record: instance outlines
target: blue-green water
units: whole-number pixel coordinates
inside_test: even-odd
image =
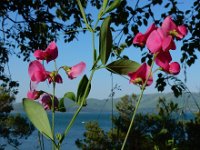
[[[85,130],[85,123],[89,121],[93,121],[95,120],[99,122],[100,127],[106,131],[108,131],[111,127],[111,113],[80,113],[77,118],[75,122],[68,135],[63,142],[61,149],[62,150],[78,150],[78,149],[75,144],[75,142],[79,137],[79,139],[83,137],[83,134]],[[63,133],[66,127],[66,126],[72,117],[73,115],[73,113],[57,113],[56,115],[56,119],[55,132],[58,133]],[[37,130],[36,132],[35,130],[30,137],[28,139],[19,141],[23,143],[19,147],[20,150],[34,150],[39,149],[38,134]],[[45,150],[47,150],[51,149],[51,141],[45,140]],[[8,146],[7,145],[6,149],[10,150],[14,149],[12,147]],[[2,139],[0,140],[2,144]]]

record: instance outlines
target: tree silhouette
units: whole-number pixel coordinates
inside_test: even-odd
[[[23,117],[18,114],[10,114],[10,113],[13,109],[13,108],[12,104],[15,99],[14,95],[9,91],[2,87],[0,87],[0,128],[0,138],[4,138],[5,140],[5,144],[3,141],[0,145],[0,149],[4,149],[6,146],[8,144],[16,148],[21,144],[20,141],[21,138],[26,138],[31,134],[34,129],[32,125]]]
[[[200,123],[199,114],[193,115],[194,119],[190,120],[180,118],[180,114],[183,110],[179,108],[178,104],[177,104],[172,101],[168,101],[164,98],[158,98],[157,111],[158,112],[149,114],[145,113],[141,113],[137,114],[131,131],[127,141],[126,148],[124,149],[131,150],[159,150],[157,149],[166,150],[178,149],[185,150],[195,150],[199,149],[199,143],[198,141],[200,133],[199,132]],[[135,95],[131,96],[127,96],[122,97],[120,101],[116,104],[116,108],[117,112],[112,118],[113,127],[107,132],[100,128],[97,122],[92,122],[86,123],[86,130],[82,139],[77,139],[76,144],[80,149],[90,149],[101,150],[106,149],[120,150],[125,136],[128,129],[132,114],[135,106],[135,102],[137,98]]]

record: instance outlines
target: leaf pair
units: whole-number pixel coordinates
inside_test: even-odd
[[[85,107],[86,103],[86,99],[89,94],[91,88],[91,84],[87,85],[89,81],[86,75],[84,75],[79,84],[77,92],[77,98],[76,95],[72,92],[67,92],[61,100],[63,101],[63,108],[64,106],[64,101],[66,98],[71,100],[75,102],[79,105],[84,105]],[[85,92],[86,90],[86,94]]]

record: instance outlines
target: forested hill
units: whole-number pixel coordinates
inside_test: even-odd
[[[195,101],[195,99],[200,106],[200,93],[184,94],[183,95],[178,97],[179,98],[174,97],[173,93],[169,93],[165,94],[161,93],[163,94],[146,94],[144,95],[140,105],[140,110],[138,111],[147,112],[151,112],[156,110],[156,108],[159,98],[164,98],[168,101],[172,101],[179,104],[179,107],[183,108],[186,110],[193,110],[193,111],[197,110],[197,108],[194,101]],[[110,99],[103,99],[89,98],[88,101],[87,106],[83,108],[82,112],[107,112],[112,111],[112,100]],[[66,99],[65,101],[65,105],[67,109],[67,111],[72,112],[77,108],[73,101]],[[14,106],[14,112],[22,112],[23,110],[22,103],[15,103]],[[121,99],[119,98],[114,98],[113,101],[113,106]],[[116,110],[114,106],[114,111]]]

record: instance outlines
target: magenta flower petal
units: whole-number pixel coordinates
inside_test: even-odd
[[[41,96],[39,102],[42,104],[45,110],[50,110],[52,106],[52,98],[54,98],[50,95],[46,93],[42,95]],[[59,103],[57,98],[55,96],[54,101],[54,108],[57,109],[58,107],[58,103]]]
[[[181,26],[177,26],[171,18],[169,15],[163,22],[162,24],[162,28],[161,26],[162,30],[166,33],[165,34],[169,35],[173,35],[171,36],[178,38],[176,39],[181,39],[187,34],[187,30],[186,26],[182,25]]]
[[[50,85],[52,82],[61,83],[63,83],[62,77],[59,75],[61,74],[51,75],[51,73],[49,73],[49,75],[48,80]]]
[[[87,65],[83,62],[78,63],[80,64],[76,64],[76,65],[71,67],[67,73],[69,78],[72,79],[76,78],[78,76],[85,70],[86,66]]]
[[[175,75],[179,74],[180,70],[180,66],[178,62],[173,62],[169,64],[169,73]]]
[[[178,27],[178,31],[181,33],[182,37],[182,38],[186,36],[188,32],[187,27],[183,25],[179,26]]]
[[[146,38],[144,34],[140,33],[137,33],[134,39],[133,40],[133,44],[136,44],[140,46],[144,46],[145,42],[146,42]]]
[[[162,40],[157,30],[154,30],[149,36],[147,40],[147,47],[152,54],[153,52],[153,54],[161,51],[162,49]]]
[[[47,57],[45,52],[41,50],[36,50],[34,53],[34,57],[35,55],[36,59],[41,60],[45,60],[46,58]]]
[[[29,64],[28,73],[31,79],[31,81],[35,82],[39,83],[37,82],[42,82],[46,80],[48,76],[44,67],[39,61],[35,60],[36,61],[33,61]]]
[[[175,50],[176,48],[176,46],[173,40],[172,36],[168,35],[170,36],[165,37],[162,42],[162,50],[165,51],[169,51],[170,49]]]
[[[162,52],[158,54],[155,60],[155,63],[163,69],[163,70],[168,71],[169,67],[169,64],[172,60],[172,58],[169,52],[170,51],[165,51],[167,52]]]
[[[152,24],[147,30],[144,34],[140,33],[140,32],[136,34],[135,38],[133,40],[133,44],[136,44],[140,46],[144,46],[146,43],[147,39],[151,32],[157,29],[156,25],[154,24]]]
[[[40,92],[35,90],[30,90],[32,91],[28,91],[27,96],[28,99],[35,100],[39,98],[40,94]]]
[[[55,42],[54,41],[50,43],[48,47],[47,47],[45,51],[40,50],[36,50],[34,53],[34,56],[37,58],[35,59],[42,60],[46,60],[47,63],[51,61],[56,59],[58,55],[58,50]]]
[[[170,34],[171,31],[176,31],[177,30],[177,26],[176,25],[170,16],[169,16],[165,18],[163,22],[161,27],[164,32],[168,34]]]
[[[147,40],[148,36],[152,33],[151,32],[157,29],[156,25],[153,23],[147,30],[145,33],[146,38]]]
[[[138,69],[137,71],[130,73],[128,75],[130,78],[130,82],[134,84],[138,84],[143,85],[148,77],[150,72],[150,66],[145,63],[143,63]],[[151,74],[147,82],[147,86],[151,85],[153,81],[153,79],[152,74]]]
[[[51,61],[51,60],[55,60],[57,58],[58,54],[58,50],[55,42],[54,41],[50,43],[46,50],[45,50],[47,54],[47,58],[46,59],[47,63]]]

